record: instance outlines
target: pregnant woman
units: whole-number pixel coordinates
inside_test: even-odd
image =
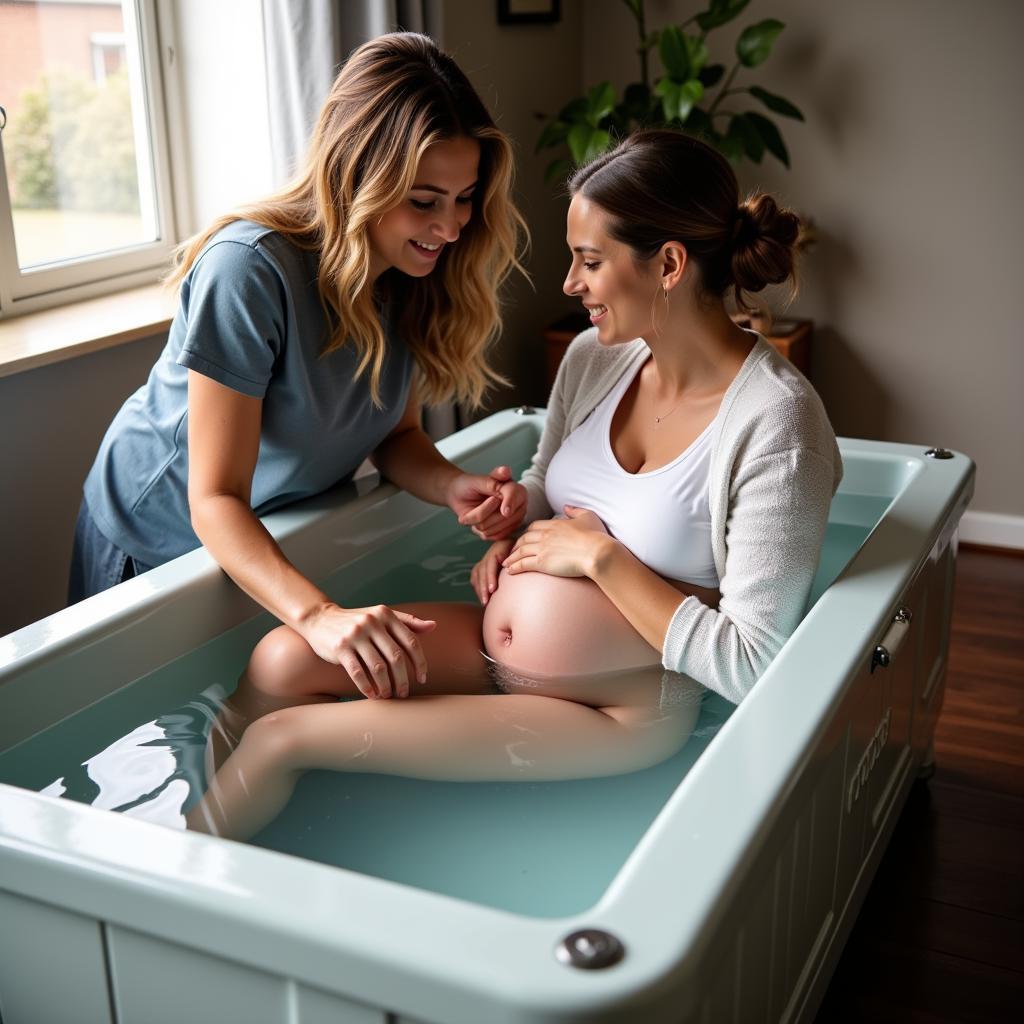
[[[588,308],[593,326],[574,341],[556,378],[541,444],[522,481],[529,495],[526,530],[516,541],[497,541],[472,572],[483,607],[443,603],[405,607],[438,623],[435,632],[418,636],[432,673],[414,700],[335,701],[338,696],[392,697],[318,659],[298,634],[282,627],[261,640],[223,716],[224,729],[211,746],[218,769],[206,797],[186,816],[190,828],[247,837],[279,813],[302,772],[315,768],[396,774],[438,780],[546,780],[614,774],[647,767],[675,753],[690,735],[702,685],[738,703],[750,690],[802,617],[822,544],[830,501],[841,475],[840,455],[825,412],[809,383],[761,338],[734,325],[723,300],[730,288],[743,308],[747,292],[792,279],[799,220],[764,193],[739,201],[737,181],[727,161],[707,145],[677,132],[637,133],[572,177],[567,237],[573,260],[563,289]]]

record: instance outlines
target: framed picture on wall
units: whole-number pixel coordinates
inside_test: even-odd
[[[498,24],[520,24],[553,23],[560,20],[560,0],[498,0]]]

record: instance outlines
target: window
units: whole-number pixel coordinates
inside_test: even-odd
[[[6,110],[6,123],[0,135],[0,317],[156,278],[166,265],[174,237],[160,78],[155,0],[0,0],[0,105]]]

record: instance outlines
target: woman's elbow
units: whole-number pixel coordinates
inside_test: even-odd
[[[188,494],[189,513],[191,526],[197,537],[205,544],[207,535],[215,524],[224,520],[227,506],[241,503],[247,510],[250,506],[241,496],[230,491],[214,491],[190,487]]]

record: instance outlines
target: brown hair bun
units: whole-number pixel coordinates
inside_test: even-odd
[[[732,274],[735,285],[737,303],[743,308],[747,308],[740,292],[758,292],[769,284],[776,284],[795,277],[797,245],[801,232],[801,220],[793,210],[779,207],[772,195],[758,192],[749,196],[738,207],[732,258]]]

